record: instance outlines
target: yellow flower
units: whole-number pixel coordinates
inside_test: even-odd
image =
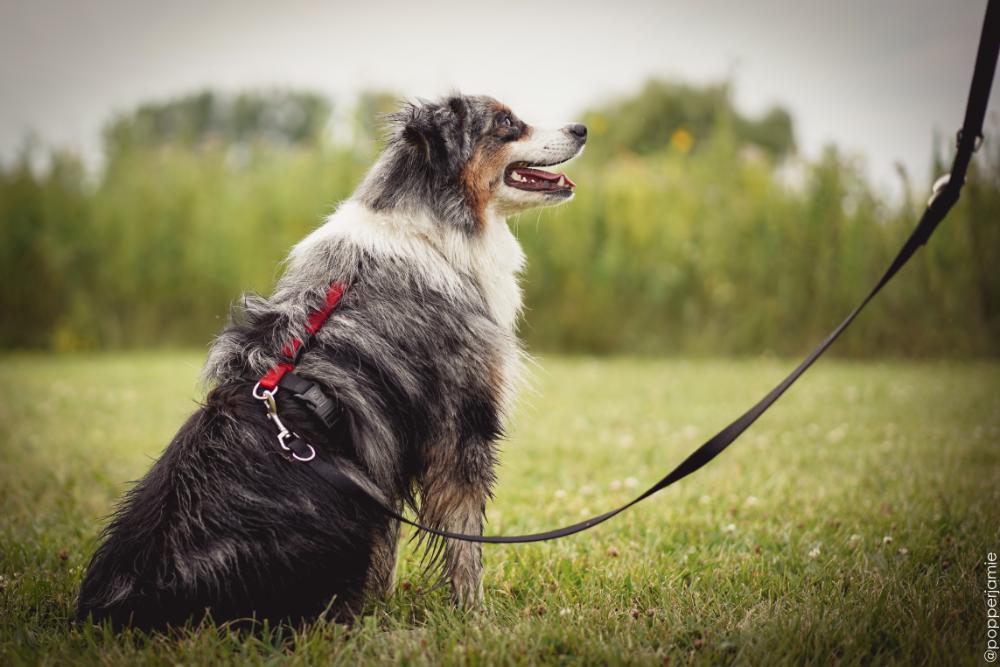
[[[681,153],[685,154],[689,152],[693,146],[694,142],[694,138],[690,131],[683,127],[679,127],[673,132],[670,138],[670,145],[672,149]]]
[[[606,133],[608,126],[608,119],[604,116],[600,114],[595,114],[588,119],[589,131],[595,135],[600,135]]]

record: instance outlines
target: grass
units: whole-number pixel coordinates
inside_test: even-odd
[[[352,628],[318,623],[287,636],[248,637],[210,626],[172,635],[113,634],[102,628],[71,624],[75,591],[103,520],[129,480],[141,475],[193,406],[200,353],[147,353],[106,356],[12,356],[0,362],[0,664],[214,664],[503,663],[976,664],[986,648],[984,557],[1000,548],[1000,371],[996,364],[823,362],[725,455],[688,480],[592,532],[549,544],[486,548],[486,609],[468,616],[450,609],[444,590],[423,593],[414,554],[404,549],[397,593]],[[546,359],[514,421],[504,452],[497,498],[489,510],[489,532],[514,533],[560,526],[619,503],[656,478],[778,380],[790,365],[784,361]]]

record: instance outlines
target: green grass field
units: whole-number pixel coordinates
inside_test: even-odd
[[[985,555],[1000,548],[1000,367],[995,364],[822,362],[727,453],[693,477],[596,530],[550,544],[485,548],[486,608],[468,616],[450,609],[444,589],[424,593],[413,552],[403,550],[397,593],[351,628],[320,623],[288,635],[245,636],[207,626],[172,637],[111,632],[70,623],[75,591],[104,517],[127,484],[145,471],[197,400],[200,353],[147,353],[88,357],[13,356],[0,359],[0,664],[209,664],[508,663],[977,664],[986,648]],[[497,497],[488,512],[490,533],[514,533],[551,528],[618,504],[655,479],[765,391],[791,366],[787,361],[598,360],[542,358],[505,442]]]

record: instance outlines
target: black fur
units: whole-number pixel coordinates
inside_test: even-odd
[[[294,621],[313,618],[331,603],[333,618],[349,618],[359,610],[369,568],[373,538],[388,529],[386,518],[362,499],[344,497],[302,464],[286,461],[277,445],[274,428],[250,390],[263,369],[253,367],[248,350],[274,355],[276,331],[302,331],[301,325],[267,302],[255,302],[223,333],[217,346],[234,350],[218,373],[225,381],[210,393],[203,408],[190,418],[151,470],[126,496],[88,570],[80,593],[79,616],[158,628],[209,612],[216,621],[247,617]],[[373,479],[394,504],[414,503],[414,486],[426,477],[448,475],[450,483],[480,487],[484,501],[493,478],[493,443],[501,430],[496,392],[487,382],[490,356],[468,328],[493,328],[481,303],[461,303],[423,285],[419,304],[413,303],[413,285],[395,284],[393,267],[374,257],[364,256],[342,302],[300,363],[300,375],[323,382],[328,393],[342,401],[345,415],[337,429],[328,433],[295,403],[278,394],[280,414],[284,422],[315,446],[321,457],[341,456]],[[359,440],[377,448],[378,462],[367,461],[357,452]],[[378,445],[379,432],[388,433],[389,441]]]
[[[92,560],[80,592],[79,615],[147,628],[180,625],[209,611],[216,620],[256,617],[277,622],[315,617],[331,604],[334,617],[343,617],[359,610],[369,562],[372,532],[385,530],[386,519],[368,503],[343,495],[303,466],[289,464],[276,446],[273,427],[266,419],[259,403],[250,397],[252,382],[228,384],[211,391],[202,409],[189,419],[147,475],[129,491],[120,510],[106,530],[106,538]],[[351,455],[350,437],[343,425],[329,436],[292,401],[280,401],[280,414],[311,442],[325,442],[324,454]]]

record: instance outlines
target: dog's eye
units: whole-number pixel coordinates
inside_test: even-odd
[[[493,131],[498,138],[503,141],[511,141],[515,140],[520,136],[521,132],[520,124],[514,120],[510,113],[505,113],[497,118],[495,127]]]

